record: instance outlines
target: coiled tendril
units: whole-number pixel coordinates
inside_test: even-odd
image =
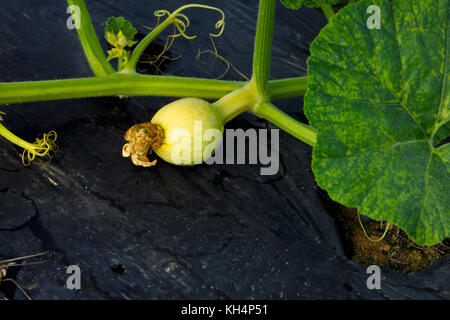
[[[382,241],[385,237],[389,229],[389,228],[390,225],[388,221],[387,224],[385,228],[385,230],[383,234],[380,238],[376,239],[371,238],[367,233],[362,223],[360,215],[359,210],[357,210],[358,219],[361,227],[364,233],[364,234],[369,241],[373,242],[377,242]]]
[[[31,162],[34,161],[36,156],[43,157],[48,157],[50,161],[52,158],[51,152],[57,152],[59,149],[58,145],[55,143],[57,139],[57,134],[55,131],[51,131],[48,133],[43,135],[42,139],[37,138],[34,144],[30,144],[30,148],[25,148],[22,154],[22,163],[26,166],[30,165]]]
[[[155,28],[160,24],[162,18],[166,17],[173,19],[172,23],[174,27],[174,33],[168,36],[166,39],[164,47],[160,54],[153,60],[150,56],[148,60],[142,61],[140,62],[148,63],[154,66],[160,72],[164,74],[159,67],[164,60],[176,60],[182,57],[180,56],[174,59],[164,56],[164,55],[173,45],[175,38],[182,37],[190,40],[196,38],[196,35],[190,36],[186,34],[186,30],[190,25],[190,21],[188,17],[180,12],[186,9],[195,7],[208,9],[217,11],[221,13],[222,18],[216,22],[215,27],[216,29],[220,29],[217,34],[210,33],[209,36],[212,42],[212,37],[218,37],[223,34],[225,26],[225,13],[221,10],[215,7],[197,4],[192,4],[181,7],[172,13],[164,9],[155,11],[153,16],[157,17],[157,22],[154,28],[144,27],[151,30]],[[141,56],[149,56],[144,54]],[[160,61],[158,65],[156,63]]]
[[[225,13],[218,8],[210,6],[198,4],[190,4],[181,7],[171,13],[167,10],[158,10],[153,13],[158,19],[157,24],[153,31],[146,36],[134,49],[126,68],[130,71],[136,71],[136,66],[148,45],[169,25],[174,25],[174,34],[168,36],[165,46],[161,54],[154,60],[149,62],[152,63],[159,60],[172,44],[174,39],[179,37],[183,37],[187,39],[196,39],[196,35],[189,36],[186,32],[187,29],[190,25],[190,20],[186,15],[181,13],[184,10],[190,8],[202,8],[217,11],[221,14],[221,19],[215,23],[215,28],[220,30],[216,33],[209,33],[210,37],[218,37],[223,34],[225,26]],[[166,15],[167,17],[160,25],[161,18],[165,17]]]
[[[199,8],[203,8],[212,10],[217,11],[221,14],[222,18],[216,22],[215,27],[216,29],[220,29],[217,34],[210,33],[209,35],[213,37],[220,37],[223,33],[225,26],[225,13],[221,9],[214,7],[205,5],[195,4],[189,4],[181,7],[172,13],[167,10],[158,10],[153,13],[158,19],[157,26],[162,18],[167,15],[169,18],[173,17],[173,23],[176,29],[180,32],[170,36],[174,38],[182,36],[187,39],[194,39],[197,37],[196,35],[190,36],[186,34],[186,29],[190,26],[190,22],[189,18],[185,15],[180,12],[186,9],[195,7]]]
[[[7,129],[4,125],[0,123],[0,135],[11,142],[23,148],[24,150],[22,154],[22,163],[26,166],[30,165],[33,160],[35,160],[36,156],[43,157],[48,157],[50,161],[52,158],[51,152],[57,152],[59,149],[56,143],[57,137],[57,133],[54,131],[44,134],[42,139],[37,138],[34,143],[30,143],[20,138]],[[0,116],[0,122],[4,119]],[[1,115],[6,113],[0,111]]]

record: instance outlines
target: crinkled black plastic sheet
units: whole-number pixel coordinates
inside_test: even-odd
[[[0,107],[7,115],[4,123],[20,136],[30,140],[52,129],[58,131],[61,150],[50,164],[23,167],[19,156],[20,150],[4,140],[0,140],[0,260],[50,249],[56,253],[49,264],[9,269],[9,275],[23,285],[35,299],[214,299],[221,298],[244,299],[303,299],[307,298],[358,299],[450,298],[450,259],[442,259],[423,272],[403,274],[382,268],[382,290],[367,290],[365,269],[347,258],[334,219],[338,209],[316,185],[310,168],[311,148],[285,133],[280,134],[281,167],[278,176],[260,177],[258,165],[201,165],[190,168],[174,166],[161,161],[153,168],[137,168],[121,156],[124,132],[130,125],[150,119],[157,109],[174,99],[162,97],[138,97],[122,99],[112,97],[33,103]],[[66,1],[22,1],[1,1],[0,9],[0,81],[40,80],[92,76],[79,44],[76,32],[66,29]],[[274,43],[272,79],[305,75],[309,45],[327,21],[319,10],[305,8],[295,12],[278,6]],[[250,75],[258,1],[207,1],[223,9],[228,14],[225,34],[215,42],[219,52],[245,74]],[[214,78],[222,74],[227,66],[210,55],[204,55],[199,62],[195,61],[196,51],[212,49],[207,34],[217,19],[216,13],[192,8],[186,13],[191,19],[190,34],[199,34],[199,39],[192,41],[178,39],[171,51],[172,58],[182,54],[182,58],[169,64],[165,71],[170,74]],[[102,35],[105,21],[111,15],[122,15],[132,21],[141,33],[156,23],[152,12],[158,9],[174,10],[186,1],[86,1],[98,33]],[[65,267],[74,264],[81,266],[82,289],[74,292],[64,287],[67,277]],[[249,115],[243,115],[228,124],[228,128],[275,128]],[[302,99],[290,99],[277,104],[296,118],[302,119]],[[9,298],[24,299],[21,293],[5,282],[1,291]],[[225,79],[241,80],[239,75],[230,71]]]

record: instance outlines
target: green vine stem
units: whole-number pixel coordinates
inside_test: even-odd
[[[270,71],[271,54],[274,23],[275,16],[276,0],[261,0],[259,9],[257,27],[254,47],[253,66],[253,74],[250,84],[255,87],[258,94],[263,100],[267,98],[267,90]]]
[[[311,146],[315,145],[317,140],[315,131],[309,126],[298,121],[294,119],[277,108],[272,104],[264,101],[259,103],[253,112],[257,115],[271,122],[283,130]]]
[[[243,87],[230,93],[212,104],[215,107],[219,108],[221,112],[225,124],[240,114],[246,111],[250,111],[252,106],[256,104],[256,98],[253,92],[248,84]]]
[[[81,98],[107,96],[158,96],[181,97],[197,97],[211,99],[219,99],[233,91],[242,88],[247,82],[236,81],[214,80],[207,79],[170,76],[158,76],[134,74],[123,74],[117,73],[109,76],[61,80],[34,81],[20,82],[0,83],[0,105],[29,102]],[[268,93],[272,100],[290,98],[305,95],[307,80],[304,76],[299,78],[290,78],[270,81]]]
[[[62,80],[38,81],[7,83],[0,83],[0,105],[6,104],[27,102],[103,96],[162,96],[185,97],[194,96],[206,98],[217,99],[234,90],[238,89],[243,86],[243,82],[238,82],[168,76],[155,76],[135,74],[123,74],[117,73],[110,76]]]
[[[322,5],[321,8],[324,14],[328,20],[329,21],[335,14],[334,10],[331,5]]]
[[[89,13],[85,4],[84,0],[67,0],[68,4],[80,7],[80,28],[77,29],[78,36],[88,62],[92,70],[96,76],[102,76],[114,73],[115,71],[109,62],[106,61],[106,57],[97,37]]]

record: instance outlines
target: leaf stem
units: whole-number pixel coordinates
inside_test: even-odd
[[[80,10],[80,17],[74,17],[75,20],[79,18],[80,20],[80,28],[77,28],[78,37],[83,48],[85,55],[92,70],[96,76],[102,76],[114,73],[115,71],[109,62],[106,61],[106,57],[94,29],[89,13],[85,4],[84,0],[66,0],[70,6],[77,6]]]
[[[256,34],[254,47],[253,66],[253,73],[251,83],[262,100],[266,98],[270,71],[271,54],[274,23],[276,3],[276,0],[260,0],[260,4],[259,8]]]
[[[335,14],[334,10],[331,5],[322,5],[321,8],[324,14],[328,20],[329,21]]]
[[[268,94],[268,99],[271,101],[296,97],[303,96],[306,94],[308,77],[295,77],[293,78],[288,78],[277,80],[273,80],[269,81]]]
[[[259,116],[271,122],[276,125],[283,130],[295,137],[313,147],[316,143],[316,134],[314,130],[309,126],[298,121],[294,119],[277,108],[272,104],[268,102],[263,101],[255,108],[254,113]]]

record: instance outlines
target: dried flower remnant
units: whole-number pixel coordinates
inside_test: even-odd
[[[124,139],[128,142],[123,146],[122,153],[123,157],[131,157],[133,164],[139,166],[148,167],[156,165],[157,160],[151,161],[148,158],[148,154],[151,149],[158,149],[162,143],[163,137],[163,132],[160,126],[150,123],[141,123],[133,126],[126,132]]]

